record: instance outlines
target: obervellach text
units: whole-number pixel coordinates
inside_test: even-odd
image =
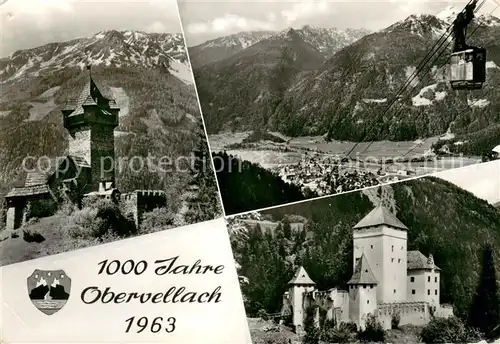
[[[107,287],[103,290],[96,286],[90,286],[82,290],[81,296],[81,300],[86,304],[102,303],[106,304],[111,303],[116,303],[114,304],[135,302],[144,303],[151,303],[155,304],[160,303],[217,303],[221,302],[221,286],[216,287],[213,291],[198,292],[188,291],[187,292],[186,287],[178,287],[172,286],[164,292],[153,293],[123,292],[116,292],[111,290],[111,287]]]

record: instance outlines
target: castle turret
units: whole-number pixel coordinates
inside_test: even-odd
[[[377,286],[378,282],[373,273],[368,263],[366,256],[363,253],[357,262],[352,276],[348,283],[349,291],[349,312],[350,320],[357,324],[358,327],[363,328],[365,327],[366,319],[368,314],[375,314],[377,307]]]
[[[355,269],[363,254],[370,264],[374,276],[378,282],[377,288],[377,299],[379,303],[398,302],[405,301],[407,296],[407,232],[408,228],[387,209],[380,204],[368,214],[357,224],[353,228],[354,262]]]
[[[305,318],[305,309],[306,311],[305,299],[306,293],[315,290],[315,283],[308,275],[305,269],[301,265],[297,270],[293,278],[288,282],[289,288],[289,297],[292,310],[292,324],[294,328],[297,333],[301,332],[304,329],[302,328]]]
[[[95,83],[90,73],[90,67],[87,67],[89,72],[88,81],[84,87],[80,95],[76,100],[68,102],[62,110],[63,116],[64,126],[68,131],[68,141],[69,155],[82,158],[91,166],[91,179],[87,185],[86,192],[94,191],[98,191],[101,183],[107,183],[111,187],[115,180],[114,171],[115,162],[114,139],[114,130],[118,125],[118,117],[119,109],[114,101],[103,96],[101,92]]]

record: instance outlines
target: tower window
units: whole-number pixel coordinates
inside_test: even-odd
[[[369,300],[367,300],[367,304],[369,304]]]
[[[373,249],[373,245],[371,245],[371,249]]]
[[[394,288],[393,293],[396,293],[396,289],[395,290]]]
[[[394,258],[391,258],[391,262],[394,262]]]
[[[398,259],[398,263],[402,262],[401,261],[401,259]]]
[[[437,283],[437,277],[435,277],[435,283]]]
[[[410,280],[412,282],[414,282],[415,281],[415,277],[411,277]]]
[[[394,252],[394,245],[391,246],[391,251]]]
[[[415,289],[412,289],[412,294],[414,295],[416,293]]]
[[[430,295],[430,289],[428,289],[428,295]]]
[[[405,249],[403,248],[405,247],[401,246],[401,250]]]
[[[430,282],[430,276],[428,276],[428,282]]]
[[[437,288],[435,291],[435,295],[439,294],[438,293]]]

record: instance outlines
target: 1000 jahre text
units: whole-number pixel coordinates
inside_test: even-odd
[[[204,304],[209,303],[218,303],[222,301],[221,285],[204,291],[192,290],[187,286],[181,286],[167,285],[154,292],[148,291],[124,291],[110,286],[100,287],[95,285],[84,288],[80,295],[81,301],[88,305],[100,303],[105,304],[122,304],[137,303],[141,304],[194,303]],[[173,275],[219,275],[223,273],[224,265],[215,265],[205,264],[199,259],[190,263],[182,262],[179,256],[156,260],[151,264],[144,260],[137,261],[130,259],[125,261],[115,260],[104,260],[98,263],[97,275],[128,275],[132,278],[149,273],[159,277],[164,276],[171,282]],[[173,315],[147,318],[146,316],[132,316],[125,320],[126,326],[125,333],[133,332],[140,333],[144,331],[154,333],[170,333],[175,331],[177,320]],[[162,285],[161,280],[155,279],[154,286]],[[197,285],[205,285],[201,281]]]

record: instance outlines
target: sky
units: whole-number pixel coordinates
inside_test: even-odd
[[[329,28],[335,27],[340,29],[353,28],[363,28],[375,31],[386,27],[413,14],[429,13],[436,14],[449,6],[455,6],[462,9],[469,0],[444,1],[440,0],[365,0],[361,1],[351,0],[299,0],[293,1],[275,0],[271,1],[267,0],[254,1],[230,0],[219,1],[207,0],[179,0],[179,9],[188,46],[193,46],[215,38],[244,31],[261,30],[281,31],[289,27],[300,28],[306,25]],[[480,11],[489,14],[497,7],[494,15],[500,16],[500,0],[488,0]]]
[[[474,165],[438,173],[435,176],[448,181],[456,185],[493,204],[500,201],[500,160]]]
[[[91,36],[99,31],[112,29],[123,30],[132,29],[150,32],[156,32],[181,33],[181,28],[176,0],[32,0],[0,0],[0,57],[5,57],[18,50],[36,47],[48,43],[66,41],[71,39]]]

